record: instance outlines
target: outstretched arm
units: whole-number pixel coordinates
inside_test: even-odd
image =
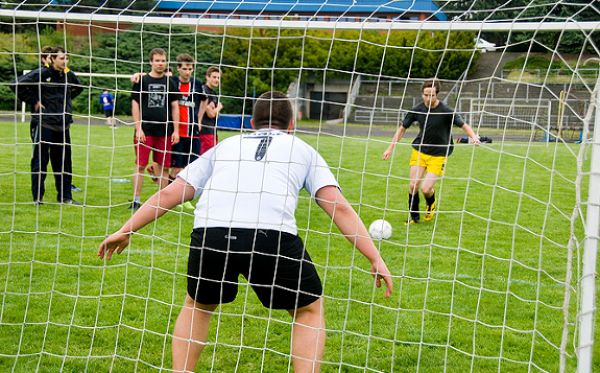
[[[144,203],[140,208],[119,230],[108,237],[101,243],[97,255],[101,258],[105,258],[110,260],[114,251],[120,254],[129,244],[130,235],[141,228],[165,214],[170,209],[186,201],[193,199],[195,191],[193,187],[180,178],[176,178],[176,180],[167,187],[154,194],[151,198]]]
[[[394,135],[390,144],[386,150],[384,152],[381,159],[385,160],[389,159],[396,144],[404,135],[406,131],[406,129],[404,126],[400,125],[400,126]]]
[[[376,279],[376,286],[381,288],[381,280],[383,280],[386,286],[385,297],[389,297],[392,293],[393,285],[391,275],[384,261],[369,235],[365,226],[358,215],[336,186],[325,186],[317,191],[316,196],[316,200],[319,205],[333,220],[342,233],[371,263],[371,270]]]
[[[467,135],[472,140],[473,144],[477,145],[480,144],[480,140],[478,136],[477,136],[469,125],[465,123],[462,127],[462,129]]]

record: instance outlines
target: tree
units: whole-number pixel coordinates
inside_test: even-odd
[[[570,3],[536,0],[505,0],[501,2],[490,0],[479,0],[473,1],[459,0],[451,1],[437,1],[442,9],[454,19],[468,21],[494,21],[503,20],[507,21],[520,20],[533,22],[544,21],[597,21],[600,17],[600,8],[592,2],[574,2]],[[488,32],[482,33],[482,38],[500,45],[513,45],[510,50],[517,51],[539,51],[544,52],[549,49],[567,53],[580,53],[583,49],[591,52],[596,51],[600,48],[600,32],[593,32],[588,40],[582,32],[562,32],[517,32],[509,34],[505,32]]]

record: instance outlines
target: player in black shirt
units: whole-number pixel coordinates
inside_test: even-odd
[[[200,112],[203,113],[201,120],[200,139],[201,145],[200,154],[204,153],[217,144],[218,140],[216,128],[216,123],[217,117],[223,106],[221,102],[219,102],[219,96],[215,90],[219,88],[221,72],[219,68],[215,66],[212,66],[207,69],[206,76],[206,84],[202,85],[204,95]]]
[[[154,160],[160,165],[160,169],[155,170],[155,176],[160,176],[160,183],[161,189],[168,185],[168,172],[171,162],[171,146],[179,142],[179,106],[178,101],[180,97],[177,81],[166,75],[167,63],[167,54],[162,48],[154,48],[150,53],[151,72],[141,78],[139,83],[134,83],[132,97],[132,115],[135,125],[135,131],[134,142],[135,146],[137,171],[134,177],[134,199],[130,208],[136,211],[141,205],[141,194],[144,172],[151,152]]]
[[[475,134],[470,126],[463,121],[459,114],[438,99],[440,85],[438,81],[432,79],[424,82],[422,86],[422,94],[423,102],[414,107],[405,117],[401,125],[396,132],[389,146],[383,154],[383,160],[389,159],[397,142],[403,137],[407,128],[416,123],[419,127],[419,133],[412,144],[413,149],[411,155],[410,162],[409,205],[410,217],[407,224],[416,224],[420,221],[419,207],[419,187],[423,193],[427,204],[425,216],[425,221],[432,221],[436,210],[434,187],[438,178],[443,175],[447,157],[453,152],[453,143],[451,133],[451,129],[453,125],[461,128],[477,146],[480,142],[479,137]]]

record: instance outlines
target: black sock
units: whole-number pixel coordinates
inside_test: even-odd
[[[425,195],[426,202],[428,206],[431,206],[434,202],[435,204],[435,192],[433,192],[429,197]]]
[[[415,195],[409,193],[409,209],[411,217],[413,220],[418,221],[420,217],[419,214],[419,207],[420,199],[418,191],[417,193],[413,194]]]

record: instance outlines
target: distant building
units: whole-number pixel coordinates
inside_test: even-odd
[[[287,19],[294,20],[335,21],[359,22],[363,21],[380,22],[388,22],[400,20],[431,21],[447,21],[448,18],[433,1],[425,0],[401,0],[397,1],[381,0],[312,0],[308,1],[290,0],[241,0],[237,1],[227,0],[191,0],[185,1],[159,0],[153,12],[168,14],[181,17],[190,17],[242,19],[279,19],[283,16]]]

